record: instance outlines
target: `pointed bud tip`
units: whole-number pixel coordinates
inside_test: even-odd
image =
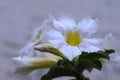
[[[39,50],[39,46],[37,45],[38,46],[34,46],[35,51],[36,50]]]

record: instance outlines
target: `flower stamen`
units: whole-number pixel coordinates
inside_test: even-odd
[[[82,40],[81,41],[81,37],[79,33],[80,32],[74,31],[70,31],[66,33],[66,41],[69,45],[74,46],[76,46],[80,44]]]

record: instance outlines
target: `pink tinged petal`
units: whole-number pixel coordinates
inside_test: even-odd
[[[91,34],[96,32],[98,29],[98,24],[99,20],[97,19],[94,20],[90,18],[86,19],[85,19],[78,24],[77,27],[80,32],[84,34],[91,35]]]
[[[82,54],[81,53],[80,50],[76,47],[65,45],[59,50],[67,57],[67,58],[71,60],[78,55]]]
[[[75,21],[72,19],[68,17],[63,17],[58,20],[59,21],[55,20],[53,22],[54,26],[56,29],[57,30],[65,32],[73,29],[76,25]]]

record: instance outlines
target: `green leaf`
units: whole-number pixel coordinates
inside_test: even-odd
[[[43,80],[52,80],[54,78],[64,76],[75,76],[74,70],[75,71],[71,61],[67,60],[62,61],[64,60],[59,60],[57,64],[49,70],[49,72],[40,79]]]
[[[102,63],[98,60],[93,60],[92,62],[95,66],[93,67],[99,70],[101,70],[102,66]]]
[[[102,58],[110,60],[108,59],[110,59],[109,54],[114,53],[114,50],[107,50],[101,51],[102,50],[95,52],[82,52],[82,54],[73,58],[73,60],[71,61],[67,59],[60,60],[56,63],[57,64],[53,66],[48,72],[48,73],[43,76],[41,80],[51,80],[58,77],[67,76],[75,77],[77,80],[89,80],[89,79],[83,76],[83,71],[86,70],[90,71],[91,72],[93,68],[95,68],[99,70],[101,70],[102,66],[102,62],[99,60]],[[53,52],[53,54],[55,50],[56,53],[56,51],[55,49]]]
[[[83,54],[79,55],[79,59],[77,60],[81,60],[85,58],[89,53],[87,52],[83,52],[81,53]]]
[[[102,66],[101,62],[97,60],[91,61],[90,61],[86,59],[85,59],[83,60],[82,60],[79,62],[78,69],[79,72],[83,72],[85,69],[89,71],[90,71],[94,68],[99,69],[97,70],[101,70]]]
[[[73,58],[73,60],[72,60],[76,67],[77,66],[78,66],[80,60],[84,59],[85,56],[89,54],[86,52],[82,52],[82,54]]]
[[[72,61],[75,66],[77,66],[79,62],[78,63],[79,56],[76,56],[75,59],[74,57]]]
[[[58,77],[67,76],[74,76],[76,75],[69,70],[62,68],[58,67],[60,68],[57,67],[53,69],[41,78],[41,80],[51,80]]]
[[[85,55],[85,59],[92,60],[102,58],[108,59],[109,60],[110,59],[108,55],[104,53],[99,53],[93,52],[95,53],[89,53],[86,57]]]
[[[107,50],[109,49],[105,49],[105,53],[109,54],[114,53],[115,53],[115,50],[111,49]]]
[[[91,53],[86,52],[82,52],[81,56],[80,54],[78,59],[77,57],[76,57],[78,61],[76,61],[78,65],[77,69],[78,69],[79,72],[81,72],[85,70],[86,68],[89,72],[90,71],[94,68],[99,69],[97,70],[101,70],[102,66],[102,63],[100,62],[100,58],[108,59],[109,61],[110,58],[108,54],[109,53],[114,51],[109,51],[108,49],[109,52],[104,51],[90,52]],[[74,58],[73,60],[75,60]]]
[[[86,52],[82,52],[82,53],[83,54],[79,55],[79,60],[78,58],[79,61],[83,59],[94,60],[95,59],[104,58],[109,60],[110,58],[108,54],[104,51],[98,51],[96,52],[89,52],[91,53]]]

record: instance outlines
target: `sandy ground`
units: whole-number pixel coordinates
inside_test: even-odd
[[[13,73],[14,69],[14,65],[11,60],[12,57],[18,56],[18,53],[21,48],[25,45],[30,38],[35,28],[41,24],[44,19],[48,17],[48,15],[52,14],[55,16],[57,16],[63,14],[72,15],[78,21],[86,17],[90,16],[94,18],[97,17],[99,18],[101,22],[100,24],[100,28],[97,35],[100,37],[108,33],[112,32],[116,37],[120,38],[119,32],[120,26],[120,0],[0,0],[0,80],[27,80],[27,77],[21,78],[23,77],[17,76],[16,77]],[[116,78],[116,80],[119,80],[120,76],[119,78]]]

